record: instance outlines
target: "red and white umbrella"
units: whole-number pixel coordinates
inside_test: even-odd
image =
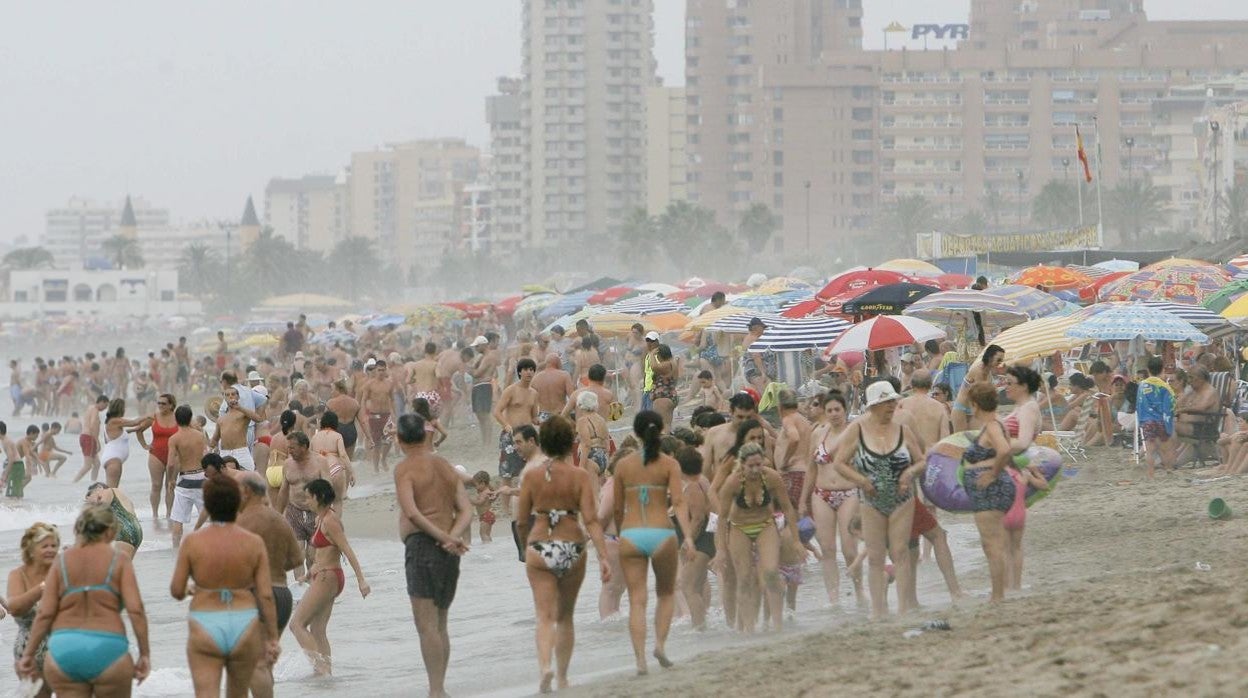
[[[921,344],[932,339],[941,340],[946,338],[946,331],[918,318],[906,316],[878,316],[854,326],[828,345],[822,354],[825,361],[838,353],[858,351],[871,351],[909,345],[917,343]]]

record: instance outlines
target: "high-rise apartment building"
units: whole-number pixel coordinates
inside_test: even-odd
[[[309,175],[296,179],[272,178],[265,189],[264,223],[271,228],[276,236],[283,237],[299,248],[325,253],[346,237],[344,210],[347,196],[346,179],[345,175]]]
[[[520,79],[503,77],[498,79],[498,94],[486,97],[486,118],[490,131],[490,179],[493,189],[489,194],[492,216],[489,240],[479,249],[497,253],[514,253],[527,241],[524,207],[523,183],[526,170],[523,132],[521,128]]]
[[[40,244],[52,254],[57,267],[68,267],[72,265],[88,265],[93,258],[102,257],[101,244],[105,239],[121,233],[121,222],[125,201],[119,201],[114,204],[102,205],[82,197],[71,197],[66,205],[48,210],[45,215],[45,228]],[[167,229],[170,224],[169,209],[155,207],[140,197],[126,198],[130,200],[136,232]]]
[[[1163,172],[1168,142],[1152,106],[1176,87],[1229,79],[1248,69],[1247,21],[1150,22],[1138,0],[1029,0],[1019,3],[973,1],[969,38],[951,51],[861,51],[861,12],[858,0],[778,0],[771,2],[688,0],[686,35],[691,200],[710,207],[727,226],[748,206],[761,200],[783,219],[777,249],[826,249],[878,229],[877,215],[907,194],[923,194],[944,217],[979,209],[997,230],[1028,228],[1031,199],[1050,178],[1076,178],[1075,124],[1081,128],[1089,156],[1095,160],[1098,131],[1105,188],[1127,178]]]
[[[647,209],[651,215],[660,214],[672,202],[688,200],[687,172],[688,168],[686,91],[682,88],[657,86],[648,89],[646,93],[646,165]]]
[[[653,54],[653,0],[524,0],[522,7],[523,77],[520,98],[525,173],[522,187],[527,243],[546,244],[603,235],[613,230],[633,207],[645,205],[645,90],[656,84],[656,64]]]
[[[447,224],[446,210],[456,211],[456,204],[462,188],[477,180],[480,170],[480,151],[461,139],[447,138],[390,144],[378,150],[353,153],[348,184],[349,234],[374,239],[384,259],[396,261],[403,270],[409,270],[417,260],[440,256],[449,248],[443,244],[421,247],[421,243],[445,239],[447,230],[457,228],[454,220]]]

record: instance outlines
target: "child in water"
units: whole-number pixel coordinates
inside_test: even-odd
[[[704,405],[709,406],[719,413],[728,413],[727,400],[719,386],[714,379],[712,372],[708,370],[703,370],[697,375],[698,386],[694,399]]]
[[[492,541],[492,527],[496,520],[492,507],[498,496],[497,492],[490,488],[490,475],[485,471],[479,471],[472,478],[473,491],[469,491],[469,499],[475,509],[480,525],[479,532],[482,543],[488,543]]]
[[[39,443],[39,459],[43,468],[48,476],[54,477],[70,455],[70,451],[57,447],[54,437],[62,432],[62,425],[58,422],[52,422],[47,432],[41,436]],[[55,467],[51,466],[55,461]]]

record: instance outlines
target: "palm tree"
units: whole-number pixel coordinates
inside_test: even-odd
[[[741,217],[738,224],[738,234],[746,243],[751,254],[760,254],[768,241],[780,226],[780,220],[764,203],[758,202],[752,205]]]
[[[1104,203],[1106,224],[1111,225],[1119,232],[1122,243],[1136,243],[1142,234],[1165,222],[1164,208],[1168,198],[1165,191],[1155,186],[1146,178],[1142,178],[1120,183],[1106,195]]]
[[[921,194],[911,194],[899,197],[889,209],[885,210],[880,222],[881,243],[888,248],[890,253],[912,248],[918,234],[932,232],[936,226],[938,215],[937,207]]]
[[[727,231],[715,221],[714,212],[707,208],[681,201],[670,204],[657,221],[660,244],[679,273],[683,275],[694,269],[705,269],[714,270],[720,262],[724,262],[735,257],[733,241]]]
[[[214,288],[220,277],[222,266],[213,249],[204,243],[196,242],[186,246],[182,252],[178,268],[180,280],[188,292],[201,297]]]
[[[985,192],[983,199],[983,210],[986,215],[992,222],[992,226],[993,232],[1000,232],[1002,215],[1005,213],[1008,207],[1008,203],[1003,195],[995,187],[989,187]]]
[[[44,268],[51,268],[54,264],[54,256],[45,248],[37,246],[13,249],[3,257],[3,266],[16,270],[30,270]]]
[[[343,281],[339,289],[346,293],[348,299],[354,301],[359,291],[370,292],[378,287],[384,265],[375,248],[372,239],[360,236],[353,236],[340,241],[333,249],[330,256]]]
[[[1073,184],[1062,180],[1050,179],[1032,201],[1032,218],[1038,224],[1048,229],[1062,229],[1074,227],[1078,221],[1078,196]]]
[[[100,244],[118,269],[135,269],[144,267],[144,260],[141,247],[137,239],[127,236],[118,234],[106,239]]]
[[[955,232],[963,234],[979,235],[984,233],[987,226],[987,222],[982,212],[978,210],[972,210],[964,214],[955,224]]]
[[[1227,230],[1227,235],[1231,237],[1248,237],[1248,184],[1240,182],[1228,189],[1223,195],[1223,209]]]
[[[616,256],[624,266],[624,275],[637,275],[645,277],[654,261],[657,251],[658,235],[656,219],[648,214],[644,207],[636,207],[629,211],[621,226],[620,234],[617,238],[618,247]]]

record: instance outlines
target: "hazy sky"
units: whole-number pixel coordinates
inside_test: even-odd
[[[349,153],[394,140],[456,135],[484,147],[483,97],[492,92],[497,75],[518,74],[520,63],[520,0],[371,0],[361,3],[278,0],[196,3],[132,0],[122,3],[45,1],[0,3],[0,240],[41,235],[44,211],[75,194],[107,202],[130,192],[170,209],[175,221],[240,216],[246,195],[254,194],[260,207],[268,178],[335,171],[348,161]],[[880,47],[882,26],[895,19],[905,24],[965,22],[968,0],[864,0],[867,45]],[[683,83],[683,0],[655,0],[659,71],[669,85]],[[1248,4],[1240,0],[1145,0],[1151,18],[1248,18]]]

